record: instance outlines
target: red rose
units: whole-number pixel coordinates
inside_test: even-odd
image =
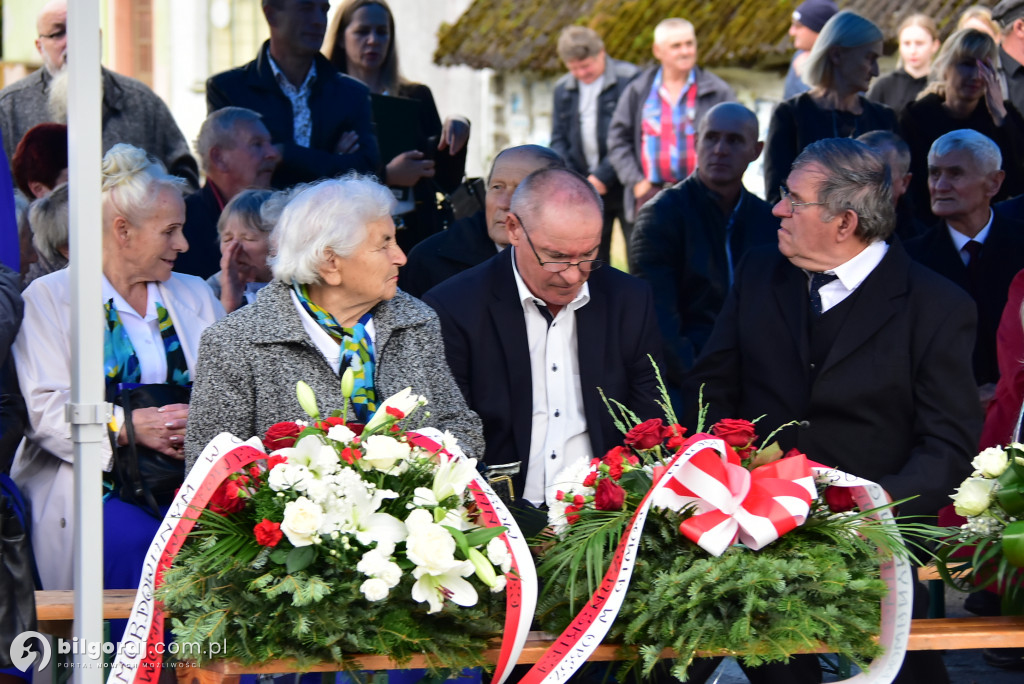
[[[610,479],[604,478],[598,485],[595,495],[595,509],[602,510],[614,511],[621,510],[625,499],[625,490]]]
[[[340,456],[346,463],[352,464],[361,458],[361,453],[358,449],[347,447],[342,449]]]
[[[281,422],[273,425],[268,428],[263,439],[264,447],[270,452],[293,446],[302,427],[293,422]]]
[[[608,451],[602,460],[603,463],[610,466],[614,464],[622,465],[621,464],[626,455],[631,453],[627,447],[621,446],[616,446]]]
[[[627,432],[624,440],[626,444],[640,450],[650,449],[661,443],[664,438],[669,434],[667,429],[660,418],[656,418],[647,420],[636,426]]]
[[[276,546],[282,538],[283,534],[280,529],[280,524],[265,518],[254,527],[254,533],[258,544],[271,547]]]
[[[219,486],[210,499],[208,507],[214,512],[222,515],[226,515],[237,512],[243,508],[245,504],[245,499],[240,496],[241,489],[237,480],[232,479],[226,481]]]
[[[586,477],[583,482],[583,486],[588,487],[593,487],[597,479],[598,475],[597,471],[591,471]]]
[[[850,511],[856,507],[852,492],[852,488],[847,487],[827,486],[823,492],[823,496],[830,510],[836,513],[840,513]]]
[[[754,424],[749,421],[741,419],[723,419],[715,424],[712,428],[712,434],[723,439],[726,443],[735,448],[741,448],[746,447],[752,443],[757,437]]]
[[[667,428],[670,435],[666,445],[669,449],[674,451],[680,449],[685,441],[685,435],[688,429],[678,424],[673,424]]]

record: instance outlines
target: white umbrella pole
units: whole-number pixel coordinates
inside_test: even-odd
[[[103,573],[102,460],[108,409],[104,396],[101,300],[101,169],[102,147],[101,124],[102,90],[100,66],[100,21],[98,0],[71,0],[68,9],[68,67],[69,73],[68,108],[69,145],[70,275],[73,284],[71,308],[72,362],[71,400],[67,408],[74,446],[75,495],[74,500],[75,531],[74,556],[74,633],[80,644],[102,644]],[[96,659],[88,656],[101,650],[96,645],[75,654],[75,683],[103,684],[102,651]]]

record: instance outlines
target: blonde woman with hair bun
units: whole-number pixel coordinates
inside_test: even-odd
[[[173,273],[175,258],[189,247],[181,232],[185,214],[183,197],[184,181],[167,173],[162,164],[137,147],[119,143],[106,152],[102,166],[102,301],[82,315],[101,317],[104,322],[103,378],[110,401],[124,385],[191,385],[201,332],[223,315],[223,308],[201,278]],[[30,423],[10,473],[32,504],[33,546],[44,589],[72,589],[71,555],[75,521],[73,509],[73,448],[65,411],[71,388],[71,319],[72,285],[67,268],[38,278],[24,292],[25,316],[13,349]],[[104,501],[104,572],[106,588],[135,588],[145,552],[158,525],[160,512],[121,499],[124,490],[116,485]],[[182,463],[188,403],[124,410],[117,407],[103,461],[104,470],[111,476],[115,443],[120,451],[129,444],[129,419],[135,446],[151,450],[170,464]],[[165,509],[170,502],[160,499],[156,507]]]
[[[870,100],[890,107],[898,114],[908,103],[912,102],[927,85],[932,59],[941,47],[937,25],[931,17],[918,13],[906,17],[901,23],[897,31],[899,50],[899,57],[896,69],[892,72],[875,80],[865,96]]]

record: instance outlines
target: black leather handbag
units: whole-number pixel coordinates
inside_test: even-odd
[[[175,403],[189,403],[191,387],[169,384],[146,384],[119,386],[113,396],[108,396],[108,400],[124,408],[127,445],[115,447],[112,475],[115,487],[121,500],[145,509],[157,518],[163,518],[159,507],[170,505],[177,490],[184,481],[184,461],[172,458],[136,442],[131,413],[135,409],[162,406]]]
[[[6,475],[0,475],[0,668],[8,668],[12,666],[11,644],[18,635],[26,631],[35,631],[37,627],[34,597],[35,589],[40,588],[35,570],[29,530],[30,518],[27,505],[14,484]]]

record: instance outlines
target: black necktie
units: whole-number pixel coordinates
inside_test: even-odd
[[[972,239],[967,242],[962,248],[962,251],[968,255],[968,260],[966,265],[967,275],[967,289],[972,296],[976,295],[977,287],[977,283],[980,270],[980,264],[979,259],[982,248],[982,243]]]
[[[810,280],[810,289],[809,293],[812,313],[816,316],[821,316],[823,309],[820,292],[820,288],[826,284],[838,278],[838,275],[816,272],[812,272]]]

